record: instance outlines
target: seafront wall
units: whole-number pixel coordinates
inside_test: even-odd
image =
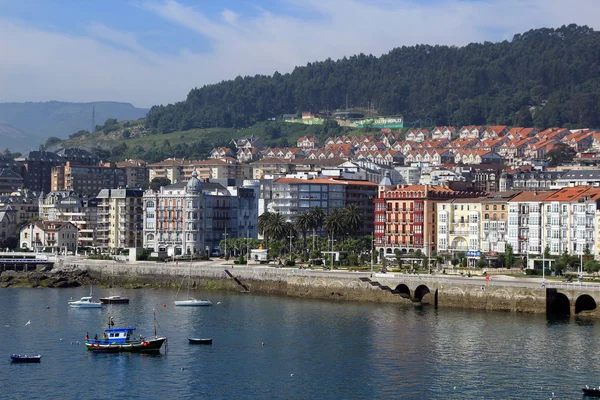
[[[441,308],[448,307],[517,312],[546,313],[545,289],[541,287],[525,287],[513,286],[510,282],[488,285],[483,280],[461,283],[445,276],[419,276],[399,274],[378,274],[319,271],[259,266],[222,265],[211,263],[176,264],[148,262],[120,263],[92,260],[79,260],[75,262],[62,262],[58,267],[62,269],[68,268],[85,269],[92,278],[100,282],[113,285],[178,287],[186,276],[191,275],[191,285],[193,289],[239,291],[244,289],[224,271],[227,270],[253,293],[260,293],[342,301],[380,302],[406,304],[427,304]]]

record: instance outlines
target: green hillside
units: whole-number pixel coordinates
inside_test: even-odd
[[[86,131],[80,131],[71,135],[68,139],[64,140],[52,137],[47,140],[44,146],[45,150],[55,150],[61,147],[78,147],[87,149],[99,155],[101,159],[119,161],[127,158],[134,159],[143,159],[150,163],[160,161],[170,157],[193,159],[205,159],[214,147],[233,147],[230,143],[231,139],[254,135],[261,138],[267,147],[295,147],[296,139],[305,135],[317,136],[322,142],[327,136],[345,134],[361,134],[365,131],[355,131],[337,126],[337,122],[329,121],[323,125],[316,125],[292,124],[279,121],[263,121],[244,129],[220,128],[193,129],[182,131],[176,131],[165,134],[156,133],[145,126],[144,120],[115,122],[108,120],[98,131],[92,134]]]
[[[537,29],[516,35],[511,41],[475,43],[460,47],[422,45],[396,48],[381,57],[361,54],[335,61],[330,59],[295,68],[290,74],[275,73],[271,76],[241,77],[191,90],[185,100],[175,104],[151,107],[147,117],[148,128],[161,132],[217,127],[243,128],[285,113],[344,109],[348,106],[374,109],[381,115],[403,115],[408,121],[423,120],[428,125],[493,125],[589,127],[600,127],[600,33],[584,26],[570,25],[555,29]]]

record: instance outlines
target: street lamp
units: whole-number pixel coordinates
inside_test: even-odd
[[[223,233],[223,235],[225,239],[224,238],[225,242],[224,244],[225,250],[225,258],[227,258],[227,240],[228,232],[227,234],[226,224],[225,227],[225,233]]]
[[[375,244],[375,240],[376,240],[374,235],[373,235],[371,251],[371,277],[372,277],[374,266],[374,262]]]
[[[334,242],[336,242],[337,241],[333,239],[333,235],[332,233],[330,241],[331,243],[331,249],[330,266],[330,270],[334,271],[333,270],[333,258]]]
[[[294,236],[290,234],[288,237],[290,239],[289,246],[289,259],[291,262],[292,258],[292,240]]]

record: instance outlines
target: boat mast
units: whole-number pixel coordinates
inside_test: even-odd
[[[189,268],[189,273],[187,289],[187,297],[189,300],[190,296],[190,289],[191,273],[191,264]]]
[[[154,325],[154,337],[157,338],[156,321],[155,313],[155,309],[153,309],[153,313]]]

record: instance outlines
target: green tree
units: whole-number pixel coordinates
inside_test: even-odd
[[[331,211],[330,215],[327,216],[325,220],[325,227],[329,235],[333,238],[339,238],[342,234],[346,232],[346,220],[344,214],[342,210],[336,208]]]
[[[571,162],[572,162],[577,152],[568,145],[564,143],[558,143],[554,149],[549,151],[546,156],[549,162],[549,166],[553,167]]]
[[[589,273],[596,274],[599,270],[600,272],[600,263],[594,259],[590,259],[590,260],[585,261],[584,266],[585,270]]]
[[[478,261],[477,262],[477,267],[481,269],[485,268],[487,265],[487,260],[485,254],[481,253]]]
[[[512,245],[508,244],[506,246],[504,257],[506,268],[512,268],[512,267],[515,263],[515,258],[513,250]]]
[[[297,230],[302,234],[303,240],[303,248],[306,249],[306,240],[307,232],[311,229],[312,225],[312,221],[311,216],[309,212],[305,212],[297,215],[295,221],[295,225]]]
[[[171,181],[167,178],[163,177],[154,177],[150,183],[150,188],[155,191],[159,191],[161,187],[170,185]]]
[[[313,252],[315,249],[315,238],[317,230],[323,226],[325,219],[325,214],[324,210],[320,207],[312,207],[308,212],[310,216],[310,220],[311,222],[310,227],[313,232]]]
[[[350,233],[350,234],[358,232],[360,227],[363,225],[363,213],[359,207],[355,204],[349,204],[343,209],[343,213],[345,222],[346,233]]]
[[[283,217],[281,213],[265,212],[258,217],[258,228],[259,230],[265,238],[267,246],[269,245],[269,240],[273,239],[277,240],[285,238],[286,235],[289,229],[289,227]]]

